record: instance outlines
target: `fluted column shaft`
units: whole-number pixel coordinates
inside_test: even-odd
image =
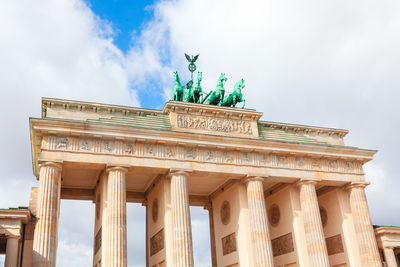
[[[382,250],[384,250],[384,253],[385,261],[387,265],[387,267],[398,267],[395,255],[392,247],[386,247]]]
[[[19,237],[17,236],[9,236],[8,238],[7,236],[6,253],[5,262],[4,267],[17,267],[18,257],[18,249]]]
[[[256,267],[273,267],[273,255],[271,243],[268,226],[268,220],[263,189],[262,178],[260,177],[253,177],[248,179],[247,180],[247,194],[249,215],[250,219],[251,230],[251,240],[253,245],[254,253],[254,262]]]
[[[172,252],[172,261],[174,267],[189,267],[194,266],[193,254],[192,237],[189,203],[189,199],[187,181],[188,174],[186,172],[179,171],[170,173],[171,183],[171,205],[173,245]]]
[[[38,197],[37,220],[34,234],[32,267],[56,267],[56,260],[58,240],[58,230],[59,208],[61,181],[61,165],[53,162],[46,162],[41,165],[39,177],[39,192]]]
[[[303,216],[304,227],[308,254],[310,267],[330,267],[329,260],[320,214],[317,196],[315,186],[316,182],[314,181],[304,180],[306,181],[300,181],[298,185],[300,192],[300,203]]]
[[[105,228],[107,237],[106,238],[107,242],[106,244],[105,259],[102,260],[105,267],[127,267],[127,242],[126,219],[126,174],[128,170],[126,168],[118,167],[112,167],[107,169],[108,174],[107,187],[107,197],[106,220]]]
[[[363,267],[380,267],[382,266],[376,240],[375,235],[369,213],[369,211],[364,189],[366,185],[365,183],[355,183],[348,186],[349,193],[350,205],[353,217],[355,229],[357,237],[357,241],[359,246],[360,254]]]

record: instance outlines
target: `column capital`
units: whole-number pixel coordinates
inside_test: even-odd
[[[264,181],[266,177],[253,175],[248,175],[244,178],[242,179],[243,183],[247,184],[252,181],[258,181],[262,182]]]
[[[167,177],[170,178],[174,175],[182,175],[186,177],[187,178],[192,171],[191,169],[170,169],[168,174]]]
[[[365,182],[365,181],[363,182],[351,182],[348,184],[344,186],[345,191],[346,190],[350,190],[354,188],[364,188],[369,185],[370,185],[370,182]]]
[[[293,186],[295,187],[299,187],[303,185],[309,184],[316,185],[318,181],[319,182],[322,180],[318,180],[304,179],[300,179],[300,180],[294,183]]]
[[[111,171],[121,171],[125,173],[129,172],[128,171],[128,167],[126,166],[116,166],[110,165],[106,167],[106,171],[107,173]]]
[[[63,169],[62,168],[62,161],[41,161],[39,164],[39,169],[43,167],[53,167],[58,169],[59,170]]]

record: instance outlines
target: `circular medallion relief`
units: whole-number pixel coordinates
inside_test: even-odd
[[[101,199],[100,195],[97,196],[96,205],[96,219],[98,220],[100,216],[100,209],[101,203],[100,204],[101,200]]]
[[[278,206],[279,205],[273,204],[270,208],[268,214],[268,218],[271,225],[275,226],[279,223],[280,219],[280,210]]]
[[[152,206],[152,218],[154,222],[156,222],[158,218],[158,200],[156,197],[153,201]]]
[[[228,201],[224,201],[222,204],[220,213],[221,217],[221,220],[224,225],[225,225],[229,224],[230,220],[230,214],[231,212],[230,207],[230,203]]]
[[[327,212],[325,208],[320,206],[319,208],[320,212],[321,220],[323,228],[324,226],[325,228],[326,222],[327,224],[328,217]]]

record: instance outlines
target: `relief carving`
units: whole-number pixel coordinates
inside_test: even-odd
[[[204,153],[204,160],[209,161],[214,161],[216,157],[216,151],[210,150],[205,150]]]
[[[279,205],[273,204],[270,208],[268,213],[268,217],[269,221],[272,226],[277,226],[280,220],[280,210],[278,206]]]
[[[241,158],[242,165],[243,164],[251,164],[252,162],[251,154],[247,152],[244,152],[240,154]]]
[[[87,139],[80,139],[79,142],[79,150],[82,151],[92,151],[93,147],[93,142],[91,140]]]
[[[150,243],[150,256],[152,256],[163,249],[164,249],[164,229],[161,229],[161,230],[152,237],[151,236]]]
[[[288,163],[288,161],[287,157],[283,156],[279,156],[278,159],[278,166],[283,167],[287,167]]]
[[[342,241],[341,234],[340,234],[327,238],[326,239],[326,243],[328,254],[329,255],[337,254],[340,253],[344,252],[344,249]]]
[[[328,162],[328,166],[329,170],[337,170],[338,166],[338,162],[335,160],[329,160]]]
[[[222,241],[223,255],[226,255],[236,251],[237,250],[236,241],[236,236],[234,231],[233,233],[229,235],[222,238]]]
[[[198,156],[198,148],[194,147],[181,147],[177,148],[176,146],[160,144],[156,145],[152,144],[106,140],[91,139],[85,138],[77,139],[73,143],[73,138],[69,137],[65,137],[49,136],[49,141],[48,149],[63,150],[77,150],[81,152],[89,152],[113,154],[122,154],[132,156],[147,156],[173,159],[177,158],[181,160],[193,160],[213,162],[221,161],[222,163],[233,164],[254,165],[272,167],[291,168],[295,168],[313,170],[332,171],[350,173],[363,173],[362,163],[357,161],[352,161],[325,159],[320,159],[302,156],[298,156],[278,155],[270,153],[248,152],[238,152],[215,149],[211,148],[201,149],[201,157]]]
[[[102,141],[101,144],[101,152],[110,153],[112,153],[114,150],[114,143],[112,141],[108,141],[109,140],[105,141]]]
[[[184,155],[185,159],[196,159],[197,157],[197,149],[195,148],[184,148]]]
[[[223,162],[228,163],[233,163],[234,161],[234,154],[233,152],[225,151],[223,153],[222,152]]]
[[[271,239],[273,254],[274,257],[286,254],[294,251],[294,249],[292,233],[288,233],[288,234],[278,237],[272,240]]]
[[[295,166],[298,168],[304,168],[305,166],[305,161],[303,157],[296,157],[295,160]]]
[[[129,155],[134,155],[136,150],[135,145],[134,143],[124,143],[123,148],[123,153]]]
[[[352,171],[353,169],[353,163],[348,161],[346,161],[345,164],[345,171]]]
[[[71,142],[70,138],[66,137],[59,137],[58,139],[57,137],[56,145],[56,149],[61,150],[68,150],[70,148]]]
[[[181,114],[177,114],[177,126],[180,128],[195,129],[200,130],[204,130],[228,133],[236,133],[249,135],[253,134],[251,125],[250,121],[235,120],[231,119],[219,118],[200,116],[196,116]]]
[[[165,157],[170,158],[175,158],[176,156],[176,152],[175,148],[170,146],[166,146],[165,149]]]
[[[320,169],[321,167],[321,160],[319,159],[313,159],[311,165],[313,169]]]
[[[145,151],[145,155],[150,156],[155,156],[155,145],[151,144],[145,144],[144,151]]]

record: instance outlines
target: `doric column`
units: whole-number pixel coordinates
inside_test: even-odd
[[[107,169],[108,174],[107,187],[107,207],[105,211],[106,221],[105,229],[107,237],[106,238],[107,242],[106,243],[105,259],[102,259],[104,266],[109,267],[127,267],[127,242],[126,219],[126,174],[128,170],[127,168],[119,167],[111,167]]]
[[[300,204],[302,212],[303,217],[304,227],[305,234],[310,267],[330,267],[329,261],[322,224],[320,214],[317,196],[315,187],[316,181],[302,180],[297,183],[300,193]]]
[[[382,266],[372,223],[370,218],[369,211],[364,189],[367,183],[352,183],[347,187],[349,191],[349,195],[350,205],[353,217],[355,230],[356,232],[358,245],[359,245],[360,254],[363,267],[380,267]]]
[[[37,214],[37,222],[34,234],[32,267],[56,267],[56,261],[58,238],[59,203],[60,201],[61,175],[61,165],[53,162],[46,162],[41,164],[39,178],[39,188]]]
[[[4,267],[17,267],[18,257],[18,252],[19,236],[9,236],[7,237],[6,250],[6,254]]]
[[[386,262],[387,267],[398,267],[395,255],[393,249],[393,247],[384,247],[383,251],[384,251],[385,262]]]
[[[253,246],[254,252],[254,262],[256,267],[273,267],[273,255],[271,243],[268,226],[268,220],[263,189],[263,178],[259,177],[251,177],[246,180],[247,186],[247,192],[248,206],[251,229],[251,238]]]
[[[208,210],[209,214],[210,240],[212,267],[217,267],[217,257],[216,252],[215,235],[214,220],[213,211],[212,202],[208,202],[204,208],[204,209]]]
[[[194,267],[192,239],[192,235],[190,218],[189,199],[187,181],[188,173],[183,171],[172,171],[169,176],[171,179],[171,204],[172,230],[172,237],[173,241],[172,252],[172,262],[174,267]]]

